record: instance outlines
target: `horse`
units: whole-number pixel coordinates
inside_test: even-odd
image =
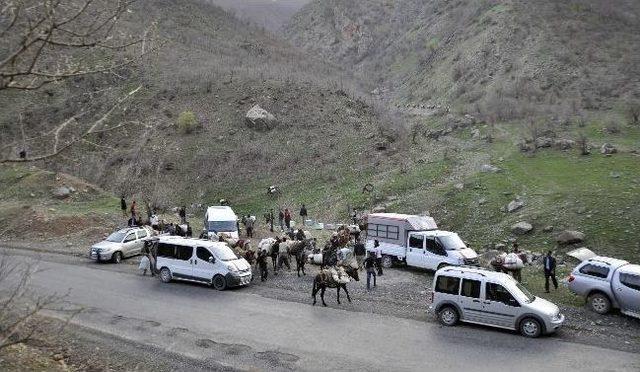
[[[337,288],[337,303],[340,304],[340,289],[342,288],[346,294],[349,302],[352,302],[346,286],[349,280],[349,277],[354,279],[355,281],[359,281],[358,269],[348,266],[346,267],[338,267],[338,270],[342,270],[348,275],[345,282],[336,280],[331,270],[323,269],[314,278],[312,291],[313,305],[315,305],[317,292],[319,291],[323,306],[327,306],[324,300],[324,296],[326,288]]]
[[[494,258],[490,263],[495,271],[511,274],[519,283],[521,280],[521,271],[526,261],[526,256],[522,257],[516,253],[501,253]]]
[[[258,250],[266,252],[266,254],[272,258],[272,262],[274,273],[276,270],[277,260],[277,256],[272,255],[273,249],[273,247],[276,242],[276,238],[265,238],[260,241],[258,245]]]
[[[305,266],[307,259],[307,249],[310,245],[309,240],[303,241],[288,241],[281,243],[280,247],[286,249],[286,252],[291,256],[295,257],[296,263],[296,268],[298,277],[300,277],[300,271],[302,271],[302,274],[306,276],[305,270]]]

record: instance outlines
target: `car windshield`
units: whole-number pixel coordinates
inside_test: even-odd
[[[236,221],[208,221],[208,231],[211,232],[233,232],[237,230],[237,228]]]
[[[455,250],[465,249],[466,247],[465,243],[463,242],[457,234],[454,233],[449,235],[439,236],[438,238],[443,247],[448,251]]]
[[[106,241],[113,242],[118,242],[118,243],[122,242],[126,234],[126,232],[120,231],[113,233],[106,238]]]
[[[534,301],[536,297],[528,291],[528,289],[521,284],[517,282],[516,281],[516,286],[522,293],[522,295],[525,299],[526,297],[526,303],[530,303]]]
[[[213,247],[212,250],[215,256],[221,260],[224,261],[230,261],[237,260],[238,258],[231,249],[225,246],[226,247]]]

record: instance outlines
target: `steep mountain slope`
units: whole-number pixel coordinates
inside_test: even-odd
[[[231,12],[238,18],[242,20],[249,21],[254,24],[275,33],[279,33],[286,22],[306,4],[311,0],[244,0],[240,1],[236,0],[208,0],[213,4],[217,5]]]
[[[640,2],[627,0],[614,2],[606,0],[572,1],[539,1],[511,0],[455,1],[380,0],[357,2],[331,0],[312,2],[291,20],[286,30],[289,39],[295,44],[344,66],[353,67],[359,75],[381,91],[389,90],[391,98],[398,104],[437,102],[457,107],[462,111],[485,111],[503,120],[526,116],[529,111],[543,112],[570,104],[573,109],[607,109],[624,99],[635,98],[640,94],[640,52],[636,49],[640,42]]]

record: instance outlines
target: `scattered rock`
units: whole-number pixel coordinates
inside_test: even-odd
[[[553,226],[547,226],[545,227],[544,227],[542,231],[545,232],[552,232],[554,228]]]
[[[379,206],[374,207],[372,210],[373,213],[382,213],[386,212],[386,206],[379,205]]]
[[[55,189],[54,188],[53,195],[53,196],[59,199],[63,199],[67,198],[71,195],[72,191],[67,187],[66,186],[62,186]]]
[[[482,198],[478,200],[478,204],[481,205],[487,204],[485,203],[487,202],[486,198]]]
[[[540,138],[536,138],[535,143],[536,148],[548,148],[552,146],[553,145],[553,141],[551,138],[547,137],[538,137]]]
[[[495,173],[500,172],[500,168],[497,167],[489,164],[485,164],[480,167],[480,171],[484,173]]]
[[[464,184],[462,183],[456,183],[454,186],[455,189],[459,190],[463,190],[464,188]]]
[[[524,207],[524,202],[518,199],[516,199],[512,201],[506,206],[506,210],[508,213],[512,213]]]
[[[601,153],[607,155],[614,154],[618,152],[616,147],[611,144],[607,143],[603,144],[600,150]]]
[[[496,245],[494,246],[496,250],[503,251],[506,249],[506,244],[500,243],[496,243],[498,244],[494,244]]]
[[[513,233],[517,235],[523,235],[528,233],[532,231],[533,227],[530,223],[526,222],[519,222],[515,224],[511,227],[512,234]]]
[[[581,232],[577,231],[568,230],[564,230],[554,238],[558,244],[564,245],[578,243],[582,242],[585,238],[585,234]]]
[[[386,142],[384,142],[380,141],[375,144],[375,149],[379,151],[383,151],[387,149],[388,146]]]
[[[610,177],[613,178],[620,178],[621,176],[622,175],[618,172],[610,172]]]
[[[262,131],[267,131],[272,129],[277,126],[277,121],[274,115],[265,110],[258,105],[255,105],[246,113],[245,117],[245,121],[248,127],[251,129]]]
[[[567,139],[557,139],[553,141],[553,146],[561,150],[567,150],[571,149],[575,145],[575,141]]]
[[[471,131],[472,137],[472,139],[479,139],[481,135],[481,134],[480,130],[476,128]]]

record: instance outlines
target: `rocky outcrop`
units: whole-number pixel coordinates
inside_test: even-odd
[[[561,245],[566,245],[571,244],[580,243],[584,241],[585,235],[584,233],[577,231],[568,230],[564,230],[559,234],[555,237],[556,242]]]
[[[258,105],[254,105],[246,114],[245,119],[246,124],[251,130],[266,131],[273,129],[277,126],[277,121],[274,115],[273,115]]]
[[[62,186],[55,189],[54,189],[52,193],[55,198],[61,199],[65,199],[69,197],[71,195],[72,191],[69,187],[63,186]]]
[[[510,202],[505,208],[505,209],[508,213],[512,213],[520,209],[525,205],[523,201],[518,198],[516,198],[516,199]]]
[[[617,148],[611,144],[607,143],[606,143],[602,145],[600,150],[601,154],[608,155],[614,154],[617,153]]]
[[[517,235],[524,235],[532,231],[533,227],[530,223],[526,222],[519,222],[515,224],[511,227],[512,234],[513,233]]]

